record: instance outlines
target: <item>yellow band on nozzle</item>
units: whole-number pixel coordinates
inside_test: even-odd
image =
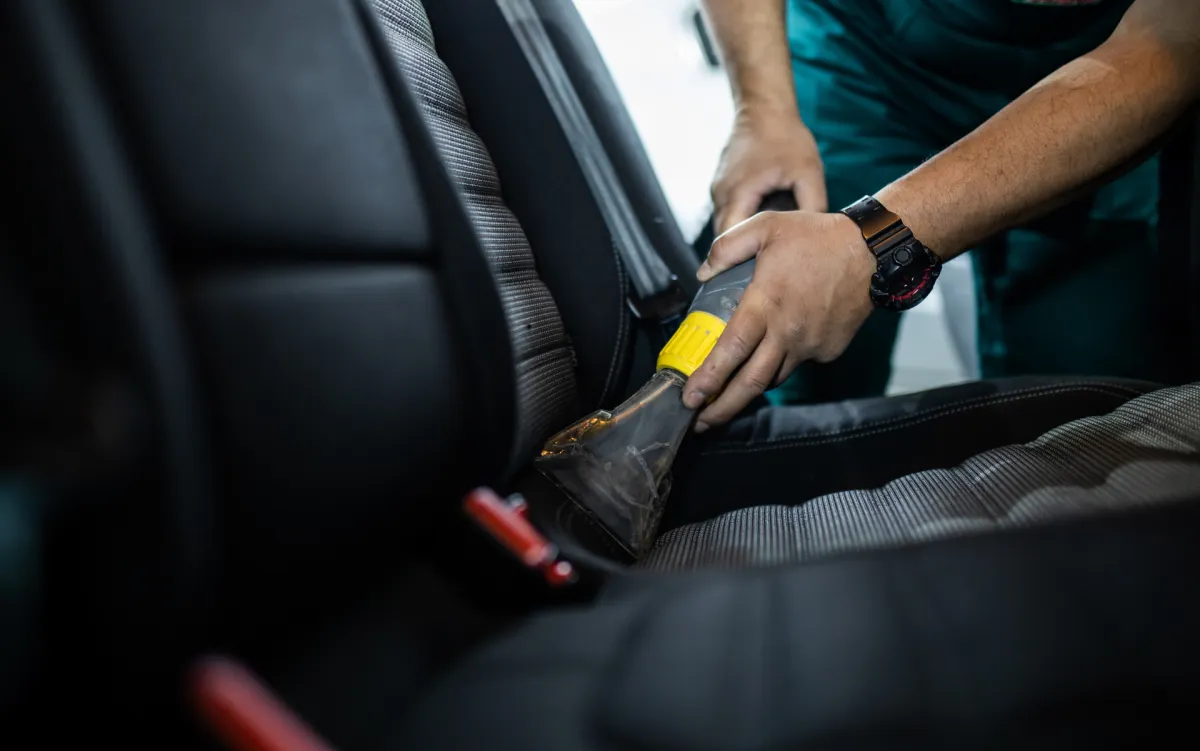
[[[711,351],[726,326],[726,322],[711,313],[700,311],[691,311],[686,317],[669,341],[660,352],[657,361],[657,369],[671,368],[688,377],[700,366]]]

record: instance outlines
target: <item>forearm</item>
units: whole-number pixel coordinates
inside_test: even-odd
[[[735,104],[739,112],[747,110],[764,110],[776,113],[796,114],[795,93],[785,27],[785,0],[704,0],[704,7],[726,67]]]
[[[1187,31],[1158,17],[1148,24],[1137,13],[1149,5],[1151,14],[1171,1],[1194,8],[1200,4],[1178,0],[1158,0],[1136,4],[1112,38],[1094,52],[1070,63],[1034,87],[971,134],[877,194],[883,204],[906,220],[916,237],[944,258],[951,258],[994,233],[1030,220],[1070,200],[1144,154],[1200,96],[1200,55],[1194,42],[1200,13],[1190,9],[1168,14]]]

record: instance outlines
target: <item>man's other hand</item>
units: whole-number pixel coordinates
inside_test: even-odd
[[[714,209],[714,231],[720,234],[753,215],[765,196],[779,190],[792,191],[800,210],[824,212],[828,207],[822,162],[813,136],[794,110],[784,111],[750,110],[739,111],[730,137],[722,154],[711,192]]]
[[[697,277],[702,281],[757,255],[755,274],[716,346],[687,382],[683,402],[694,409],[711,396],[718,395],[698,416],[697,431],[728,421],[762,392],[782,382],[800,362],[812,359],[826,363],[841,355],[873,308],[869,295],[869,283],[877,265],[857,225],[845,215],[807,212],[765,212],[748,219],[717,238]]]

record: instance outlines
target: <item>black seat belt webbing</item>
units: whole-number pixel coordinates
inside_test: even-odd
[[[617,251],[628,273],[636,298],[630,304],[638,318],[654,320],[666,320],[680,315],[689,303],[675,277],[650,242],[636,216],[614,168],[535,7],[530,0],[497,0],[497,4],[538,80],[568,140],[611,235]]]

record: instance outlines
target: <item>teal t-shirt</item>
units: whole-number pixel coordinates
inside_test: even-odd
[[[964,136],[1054,70],[1100,45],[1113,31],[1133,0],[788,0],[788,30],[801,114],[817,134],[830,172],[844,159],[848,170],[863,159],[875,164],[893,162],[900,168],[937,152]],[[1157,212],[1157,167],[1152,161],[1096,195],[1095,211],[1110,218],[1155,220]],[[831,195],[831,204],[844,197]]]
[[[1133,0],[1076,0],[1072,2],[1045,0],[790,0],[790,35],[794,46],[811,44],[812,35],[859,36],[883,56],[905,60],[904,70],[917,69],[953,84],[1015,96],[1058,67],[1101,44],[1112,32]]]

